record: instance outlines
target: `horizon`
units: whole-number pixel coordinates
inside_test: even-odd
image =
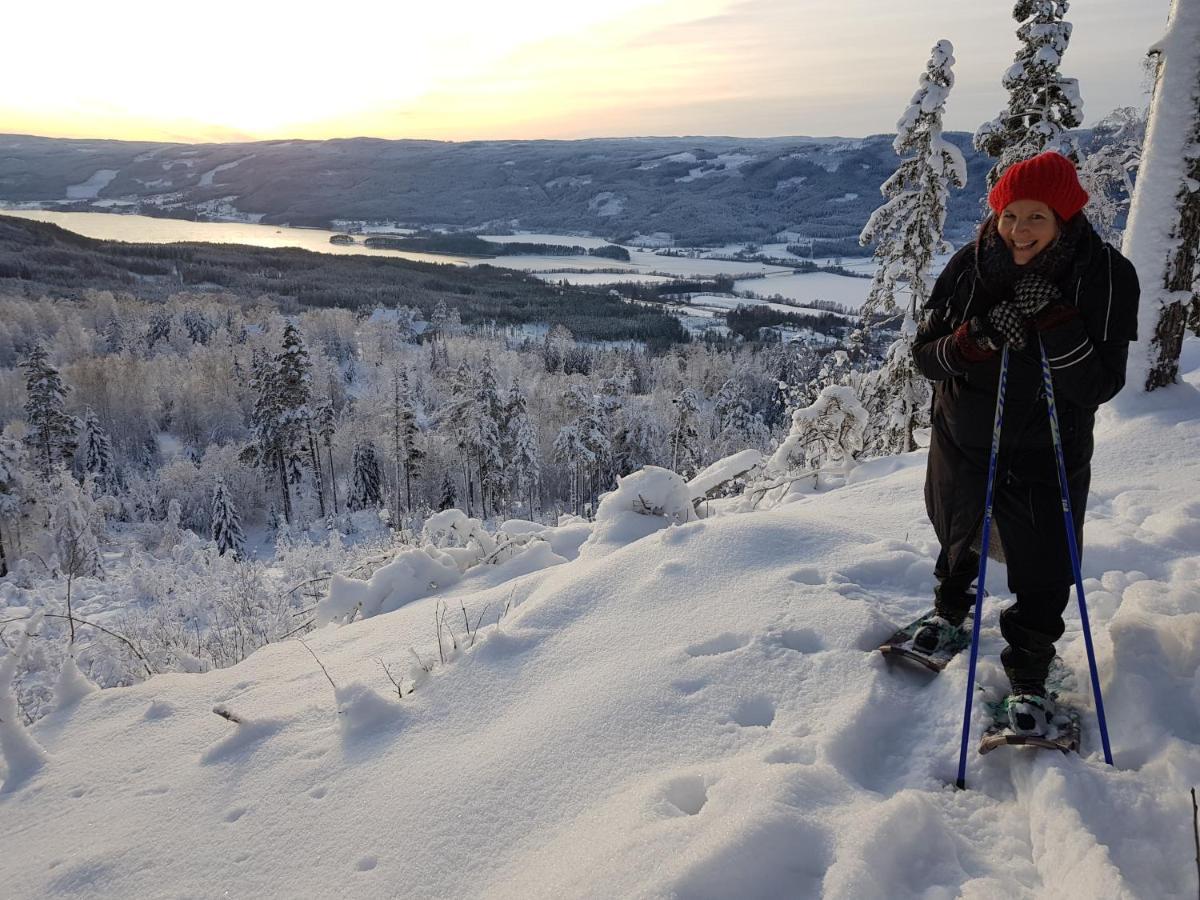
[[[912,12],[878,0],[806,0],[614,0],[602,9],[547,0],[520,0],[499,10],[483,3],[458,6],[454,18],[439,10],[398,10],[371,1],[345,16],[289,7],[283,20],[274,7],[217,0],[209,18],[167,21],[144,0],[122,0],[113,14],[64,32],[60,6],[17,9],[12,33],[31,35],[0,58],[0,79],[24,85],[20,95],[0,99],[0,132],[54,138],[194,144],[366,138],[452,142],[531,140],[564,141],[632,137],[729,137],[735,139],[814,136],[857,138],[892,133],[937,39],[954,43],[956,84],[948,104],[945,129],[970,133],[1003,109],[1007,94],[1000,81],[1019,44],[1009,4],[963,6],[948,0],[935,0]],[[1164,31],[1169,0],[1152,0],[1133,9],[1119,0],[1099,0],[1068,12],[1074,33],[1060,70],[1079,81],[1087,128],[1117,107],[1146,105],[1145,53]],[[46,65],[45,46],[72,65]],[[112,52],[132,43],[138,53]]]

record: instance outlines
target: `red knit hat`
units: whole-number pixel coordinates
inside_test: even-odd
[[[1008,168],[988,194],[988,205],[998,215],[1011,203],[1018,200],[1034,200],[1047,203],[1063,221],[1072,219],[1086,204],[1090,196],[1080,185],[1074,164],[1064,156],[1056,152],[1045,152],[1029,159],[1015,163]]]

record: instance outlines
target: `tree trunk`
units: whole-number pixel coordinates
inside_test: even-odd
[[[340,514],[337,494],[336,489],[336,476],[332,454],[332,440],[326,440],[327,453],[330,469],[330,485],[333,503],[334,512],[335,516]]]
[[[310,457],[314,474],[314,482],[318,498],[320,513],[322,520],[326,519],[327,512],[324,492],[323,475],[318,445],[312,429],[311,421],[306,423]]]
[[[1179,358],[1190,309],[1200,301],[1197,291],[1197,255],[1200,250],[1200,191],[1192,187],[1200,182],[1200,48],[1194,37],[1200,30],[1200,4],[1192,0],[1172,0],[1166,36],[1150,52],[1157,65],[1143,157],[1122,249],[1138,271],[1142,288],[1138,351],[1131,355],[1131,380],[1141,380],[1146,391],[1173,384],[1178,380]]]
[[[9,573],[4,541],[3,538],[3,532],[0,530],[0,578],[5,576]]]
[[[288,483],[284,450],[281,448],[275,451],[277,472],[281,488],[282,504],[285,521],[290,527],[292,524],[292,513],[290,491]]]

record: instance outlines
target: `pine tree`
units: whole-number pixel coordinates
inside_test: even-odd
[[[880,190],[889,200],[874,213],[860,237],[861,244],[876,241],[875,257],[878,266],[869,296],[861,311],[864,330],[872,314],[896,312],[898,283],[907,283],[908,296],[900,338],[890,349],[882,369],[863,378],[860,387],[866,391],[860,398],[872,414],[868,432],[877,438],[868,448],[881,453],[907,452],[915,448],[913,430],[926,424],[931,388],[910,359],[917,310],[923,308],[932,289],[930,272],[935,254],[953,249],[942,239],[950,186],[964,188],[968,177],[962,152],[942,136],[942,121],[946,100],[953,85],[953,46],[943,39],[936,44],[908,108],[898,122],[894,148],[903,161]]]
[[[366,441],[361,440],[355,445],[353,488],[347,507],[352,511],[380,508],[383,504],[380,470],[374,446]]]
[[[1138,271],[1142,289],[1138,321],[1139,342],[1131,351],[1129,380],[1151,391],[1177,382],[1184,335],[1190,319],[1193,328],[1200,329],[1200,5],[1192,0],[1173,0],[1166,36],[1150,50],[1155,63],[1155,80],[1143,156],[1124,242],[1124,252]]]
[[[504,466],[500,443],[504,413],[490,354],[485,354],[481,364],[477,381],[471,439],[472,448],[478,462],[481,503],[484,516],[488,514],[488,497],[492,499],[494,508],[499,509],[505,477]]]
[[[110,438],[99,422],[93,410],[89,406],[85,416],[82,441],[83,459],[83,474],[91,476],[97,489],[104,493],[111,493],[116,489],[115,466]]]
[[[672,401],[675,406],[674,423],[668,437],[671,459],[671,469],[686,478],[691,478],[698,470],[701,460],[700,455],[698,421],[699,401],[695,391],[690,388],[684,388]]]
[[[464,359],[451,378],[449,403],[440,411],[440,422],[449,426],[455,445],[461,453],[468,515],[474,516],[474,480],[472,475],[474,443],[474,424],[478,418],[475,379],[468,362]]]
[[[438,506],[439,511],[441,511],[455,507],[457,503],[457,491],[453,477],[448,469],[444,474],[440,492],[440,496]]]
[[[336,416],[331,399],[329,403],[325,404],[318,410],[316,425],[318,434],[325,446],[329,467],[329,484],[332,497],[333,509],[335,515],[339,514],[337,490],[337,482],[333,459],[332,448],[333,437],[336,431]]]
[[[861,310],[864,322],[875,312],[890,313],[897,309],[896,296],[899,283],[906,283],[910,297],[907,307],[910,318],[925,304],[931,289],[929,274],[935,254],[952,249],[942,240],[950,185],[963,189],[968,175],[962,151],[942,136],[942,121],[946,100],[953,85],[953,46],[944,39],[936,44],[908,108],[898,122],[893,147],[902,160],[895,173],[880,187],[886,202],[874,212],[858,239],[863,246],[876,241],[875,257],[877,268],[867,301]]]
[[[291,521],[291,494],[288,470],[289,445],[278,370],[266,352],[257,349],[252,353],[251,386],[256,398],[251,418],[253,441],[242,453],[242,461],[271,473],[280,489],[285,520]]]
[[[540,478],[540,457],[537,438],[528,414],[528,402],[521,390],[519,378],[514,378],[510,391],[505,413],[505,457],[513,491],[515,496],[528,502],[528,515],[532,518],[535,513],[534,497]]]
[[[562,427],[555,440],[553,447],[555,458],[568,465],[570,469],[569,490],[569,503],[575,515],[582,515],[581,477],[585,467],[594,461],[590,450],[580,432],[576,421]]]
[[[25,369],[27,399],[24,407],[29,427],[25,441],[36,461],[38,472],[43,481],[49,482],[58,467],[69,465],[75,451],[78,428],[76,420],[65,413],[64,404],[67,388],[63,385],[58,370],[48,362],[48,354],[40,344],[34,346],[21,365]]]
[[[211,536],[217,545],[219,556],[230,552],[236,560],[243,559],[245,550],[245,538],[237,511],[223,478],[218,477],[215,488],[212,503],[212,515]]]
[[[311,398],[311,362],[301,334],[291,321],[284,328],[281,350],[274,358],[274,384],[279,413],[279,431],[280,451],[286,457],[287,483],[294,485],[301,484],[303,477],[303,460],[306,455],[312,457],[308,431],[311,414],[309,403]],[[289,525],[293,522],[289,495],[283,509]]]
[[[1011,164],[1048,150],[1056,151],[1075,159],[1075,150],[1064,132],[1080,126],[1083,118],[1083,106],[1076,79],[1063,77],[1058,69],[1071,37],[1072,27],[1064,18],[1069,9],[1069,0],[1016,0],[1012,15],[1020,24],[1016,33],[1022,44],[1001,82],[1010,94],[1007,108],[994,119],[980,126],[974,137],[974,148],[998,160],[986,177],[989,190]]]
[[[421,474],[421,463],[425,455],[419,445],[420,433],[416,420],[416,411],[408,376],[403,370],[397,370],[393,375],[393,400],[392,419],[393,447],[396,469],[396,508],[400,508],[401,469],[405,488],[405,508],[411,512],[413,506],[412,483]]]

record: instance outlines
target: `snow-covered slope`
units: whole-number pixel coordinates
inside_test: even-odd
[[[938,678],[888,664],[870,648],[929,604],[934,548],[922,501],[923,454],[862,464],[847,485],[763,512],[731,514],[661,528],[627,544],[621,529],[599,529],[574,560],[497,583],[465,578],[452,590],[348,627],[328,626],[306,640],[339,690],[299,642],[269,645],[235,668],[198,675],[162,675],[136,687],[89,694],[31,729],[48,761],[0,795],[3,894],[7,896],[552,897],[1192,897],[1197,886],[1188,788],[1200,778],[1200,396],[1200,343],[1186,345],[1191,384],[1124,401],[1102,415],[1086,538],[1085,572],[1116,762],[1110,770],[1099,754],[1078,617],[1072,611],[1060,651],[1079,675],[1086,718],[1083,757],[1012,750],[970,759],[968,792],[953,789],[966,668],[963,654]],[[460,599],[472,621],[504,619],[399,701],[377,660],[407,673],[413,650],[427,662],[436,655],[435,605],[448,602],[461,641]],[[1003,566],[991,567],[979,675],[987,692],[1002,689],[997,614],[1007,599]],[[211,713],[217,703],[245,721],[236,725]]]

